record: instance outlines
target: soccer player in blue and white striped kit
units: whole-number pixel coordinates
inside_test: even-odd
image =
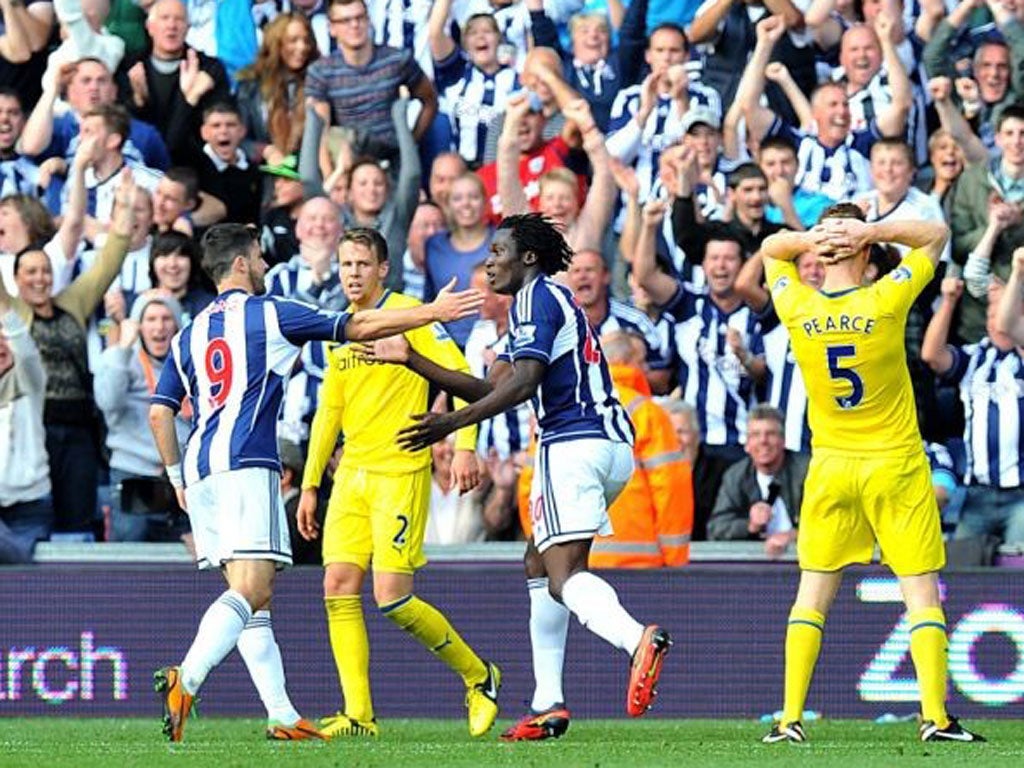
[[[569,290],[550,278],[567,267],[573,254],[552,221],[538,213],[507,216],[496,230],[485,269],[494,292],[514,296],[509,321],[510,348],[495,362],[486,381],[436,365],[399,341],[376,344],[371,354],[380,359],[403,364],[471,405],[452,413],[417,415],[415,424],[398,433],[403,446],[414,451],[438,441],[457,429],[493,417],[530,398],[538,420],[537,464],[529,499],[533,534],[525,557],[531,603],[530,631],[537,688],[530,712],[502,737],[513,740],[562,735],[569,722],[561,689],[561,669],[570,611],[589,630],[633,658],[626,705],[628,715],[643,716],[653,700],[664,656],[672,643],[667,632],[657,625],[641,625],[623,608],[613,587],[586,568],[593,537],[612,532],[607,510],[629,480],[633,469],[633,427],[617,396],[597,338]],[[556,712],[557,723],[546,722]]]
[[[151,404],[150,420],[157,446],[181,507],[189,512],[199,568],[221,568],[229,588],[206,610],[191,647],[180,665],[160,669],[154,678],[164,703],[164,733],[173,741],[180,741],[193,701],[206,676],[238,645],[270,715],[267,738],[285,740],[322,737],[313,724],[299,717],[287,696],[279,650],[270,627],[269,607],[276,570],[291,564],[291,549],[280,491],[281,468],[276,441],[277,418],[285,385],[304,342],[318,340],[366,340],[403,332],[434,322],[448,322],[475,312],[482,300],[476,291],[452,294],[443,289],[434,303],[407,309],[329,312],[296,301],[264,296],[266,266],[260,249],[257,229],[239,224],[221,224],[210,229],[203,238],[203,266],[218,287],[219,296],[174,338]],[[185,397],[190,398],[194,424],[182,458],[173,421]],[[259,641],[243,642],[249,627],[260,626]]]

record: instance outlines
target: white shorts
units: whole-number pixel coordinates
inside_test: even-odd
[[[280,474],[261,466],[213,474],[186,488],[185,495],[196,550],[197,564],[200,569],[221,567],[225,562],[233,560],[268,560],[280,563],[280,568],[293,563],[286,515],[280,492]]]
[[[540,553],[552,545],[569,541],[591,539],[599,535],[611,535],[612,529],[607,510],[628,482],[634,467],[632,447],[626,443],[594,438],[562,441],[547,445],[541,443],[538,449],[530,497],[530,508],[534,545]]]

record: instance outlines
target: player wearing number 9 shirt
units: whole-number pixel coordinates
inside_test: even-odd
[[[218,297],[172,340],[171,349],[152,400],[150,421],[159,450],[182,507],[189,511],[199,568],[221,568],[229,587],[207,610],[183,663],[157,671],[156,682],[164,702],[164,733],[173,741],[180,740],[194,697],[208,674],[237,644],[269,713],[268,737],[291,740],[321,735],[311,723],[298,717],[285,692],[280,655],[270,627],[269,608],[275,570],[291,563],[290,544],[280,494],[280,463],[276,446],[276,421],[285,384],[303,343],[314,340],[366,340],[399,333],[438,321],[445,322],[473,313],[482,301],[478,292],[441,293],[432,304],[392,310],[369,310],[358,314],[325,312],[295,301],[263,296],[266,267],[255,229],[237,223],[213,226],[203,238],[203,267],[218,286]],[[173,426],[174,417],[186,395],[193,405],[193,427],[182,459]]]
[[[793,352],[806,385],[813,454],[805,484],[798,542],[801,584],[789,618],[786,641],[785,701],[782,718],[764,738],[765,743],[806,740],[800,721],[822,638],[825,618],[847,565],[870,562],[876,541],[885,561],[899,578],[908,611],[912,655],[922,697],[922,740],[974,741],[981,738],[961,727],[946,711],[946,628],[938,588],[938,571],[945,563],[939,513],[917,423],[913,392],[906,362],[905,327],[910,306],[931,279],[950,232],[944,224],[920,221],[882,221],[866,225],[862,210],[846,202],[826,210],[819,225],[807,232],[774,234],[762,244],[767,281],[778,316],[790,333]],[[892,242],[912,248],[893,271],[869,287],[862,283],[872,244]],[[807,251],[817,252],[826,264],[825,282],[819,291],[800,283],[793,259]]]

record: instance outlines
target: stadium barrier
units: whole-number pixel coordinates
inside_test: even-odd
[[[223,587],[217,577],[168,558],[159,563],[61,563],[4,569],[0,585],[0,605],[6,618],[0,631],[0,715],[158,716],[159,704],[150,684],[153,669],[181,659],[202,612]],[[781,703],[783,635],[798,575],[792,564],[699,563],[683,569],[652,572],[604,572],[636,617],[665,624],[675,638],[652,717],[758,717]],[[909,656],[909,639],[896,582],[882,568],[868,567],[850,570],[826,627],[825,643],[808,706],[830,717],[900,716],[915,713],[916,688]],[[1012,569],[987,569],[944,574],[946,616],[950,633],[951,710],[962,716],[1023,717],[1024,706],[1024,572]],[[417,577],[417,593],[443,609],[470,644],[503,668],[503,715],[518,715],[532,690],[528,629],[528,601],[520,565],[507,561],[436,561]],[[302,712],[318,716],[339,708],[340,696],[326,631],[319,568],[297,568],[280,576],[272,613],[293,699]],[[371,674],[378,717],[462,717],[463,688],[451,672],[375,611],[370,594],[363,597],[371,643]],[[571,709],[582,717],[623,717],[627,659],[572,622],[564,687]],[[236,653],[212,674],[202,692],[204,715],[262,717],[260,702]],[[42,550],[40,559],[56,559],[52,551]]]

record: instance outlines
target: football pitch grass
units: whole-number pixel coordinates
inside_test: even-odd
[[[191,719],[183,743],[172,745],[164,741],[157,719],[0,718],[0,765],[4,768],[48,768],[53,765],[80,768],[143,768],[162,766],[226,768],[296,766],[305,768],[375,766],[386,768],[446,768],[450,766],[528,766],[532,768],[695,766],[813,766],[817,768],[854,768],[858,766],[962,766],[1020,766],[1024,757],[1024,721],[972,721],[968,724],[991,739],[985,744],[924,744],[916,740],[915,723],[875,724],[867,721],[823,720],[808,724],[808,744],[760,745],[765,725],[751,720],[574,720],[565,738],[543,742],[504,744],[496,736],[510,721],[500,720],[493,732],[480,739],[471,739],[462,720],[384,720],[381,738],[292,743],[267,742],[263,737],[263,721],[207,718]]]

